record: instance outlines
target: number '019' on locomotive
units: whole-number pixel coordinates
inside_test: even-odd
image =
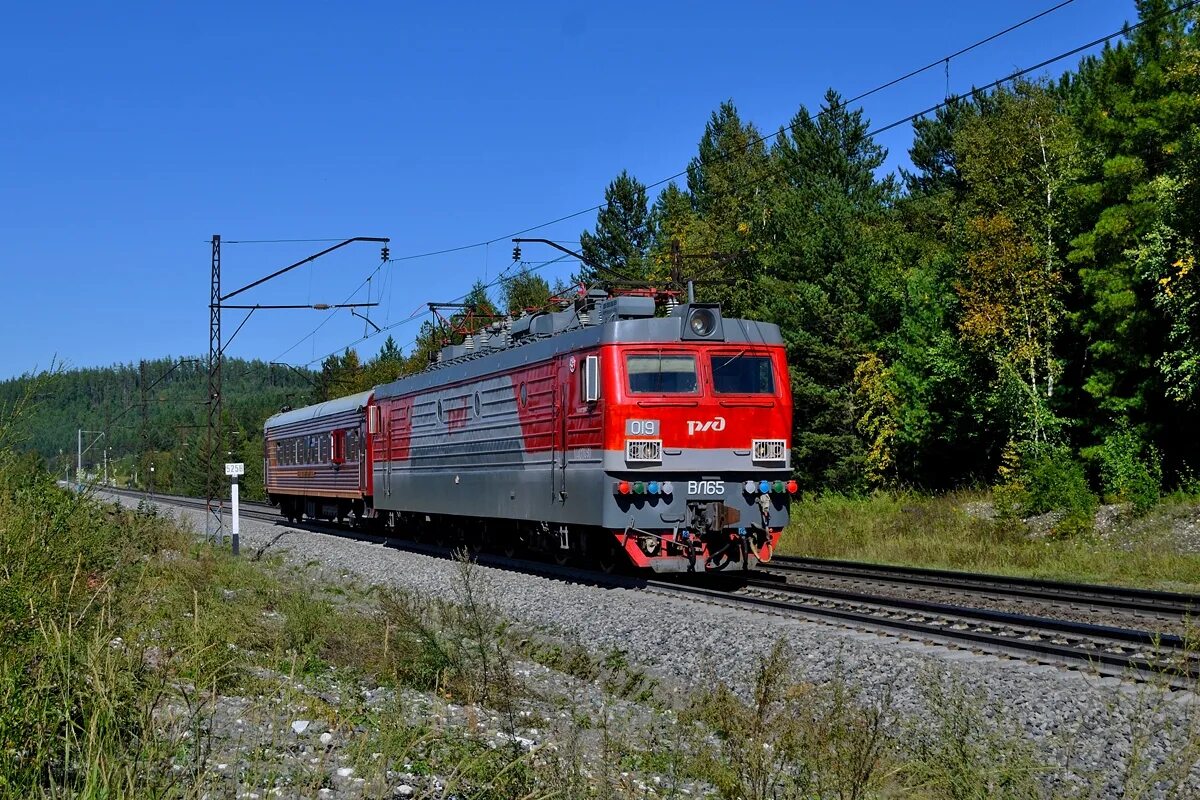
[[[527,548],[607,569],[625,563],[659,572],[712,571],[768,560],[788,518],[789,498],[797,489],[790,477],[791,399],[783,344],[777,325],[723,316],[717,304],[681,304],[656,317],[654,298],[637,296],[597,297],[594,293],[562,311],[535,314],[489,327],[442,351],[429,369],[358,394],[275,415],[265,422],[265,475],[269,497],[291,521],[307,518],[385,525],[397,535],[485,546],[507,553]]]

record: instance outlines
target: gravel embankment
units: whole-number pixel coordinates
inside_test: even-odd
[[[1195,755],[1180,744],[1195,734],[1196,695],[1088,677],[1082,674],[846,630],[830,625],[708,605],[633,589],[610,589],[576,585],[527,574],[481,568],[496,606],[515,622],[539,634],[583,644],[596,654],[618,649],[661,679],[664,685],[701,692],[713,674],[742,689],[752,681],[758,661],[781,639],[788,644],[799,679],[821,684],[838,675],[861,687],[867,699],[887,698],[898,717],[921,727],[936,725],[944,708],[930,699],[939,690],[969,698],[994,725],[1032,742],[1058,779],[1085,788],[1083,796],[1119,796],[1157,770],[1178,768],[1172,761]],[[450,561],[339,537],[243,519],[241,525],[243,554],[264,548],[301,567],[318,561],[326,578],[354,577],[358,581],[453,598],[458,566]],[[203,512],[178,509],[178,515],[203,531]],[[1200,769],[1185,763],[1195,787],[1200,787]],[[1069,786],[1048,787],[1056,794]],[[137,499],[121,498],[133,507]]]

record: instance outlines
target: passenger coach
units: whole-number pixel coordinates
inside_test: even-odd
[[[335,521],[362,520],[371,515],[370,441],[365,432],[365,413],[373,393],[369,391],[274,415],[264,425],[264,483],[270,502],[278,506],[289,521],[299,521],[302,517]]]

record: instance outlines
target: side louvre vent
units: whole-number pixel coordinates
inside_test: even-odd
[[[753,461],[760,462],[784,462],[786,453],[786,441],[781,439],[752,440]]]
[[[643,463],[662,462],[662,440],[632,439],[626,440],[625,453],[626,461]]]

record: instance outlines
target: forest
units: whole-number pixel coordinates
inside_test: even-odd
[[[1200,466],[1200,271],[1195,269],[1200,215],[1200,10],[1167,0],[1139,0],[1129,35],[1056,79],[1021,80],[953,99],[912,125],[911,167],[889,175],[882,168],[888,153],[871,137],[871,121],[830,88],[817,108],[801,106],[787,126],[767,132],[742,117],[732,99],[713,110],[683,180],[652,194],[635,176],[623,171],[605,189],[605,204],[579,239],[587,263],[571,283],[592,286],[614,271],[656,285],[670,280],[673,247],[685,254],[722,254],[697,266],[725,282],[699,285],[699,299],[722,301],[726,313],[778,323],[786,338],[795,408],[793,466],[805,490],[857,494],[885,488],[937,492],[958,487],[999,487],[998,498],[1029,514],[1055,507],[1086,514],[1100,498],[1148,507],[1166,490],[1197,491]],[[426,367],[445,330],[427,322],[409,354],[390,339],[369,359],[348,350],[310,374],[254,362],[227,366],[227,375],[243,370],[244,384],[227,386],[228,429],[242,438],[222,449],[252,448],[269,410],[359,390]],[[77,420],[138,403],[139,370],[120,368],[66,372],[53,396],[33,410],[30,445],[47,460],[72,441]],[[203,391],[198,364],[184,368],[155,409],[152,439],[111,431],[110,448],[129,457],[197,447],[195,434],[171,431],[199,420]],[[544,306],[578,287],[548,284],[534,265],[519,266],[500,285],[476,285],[467,299],[483,313],[516,313]],[[0,402],[13,403],[29,378],[0,384]],[[173,362],[150,362],[158,375]]]

